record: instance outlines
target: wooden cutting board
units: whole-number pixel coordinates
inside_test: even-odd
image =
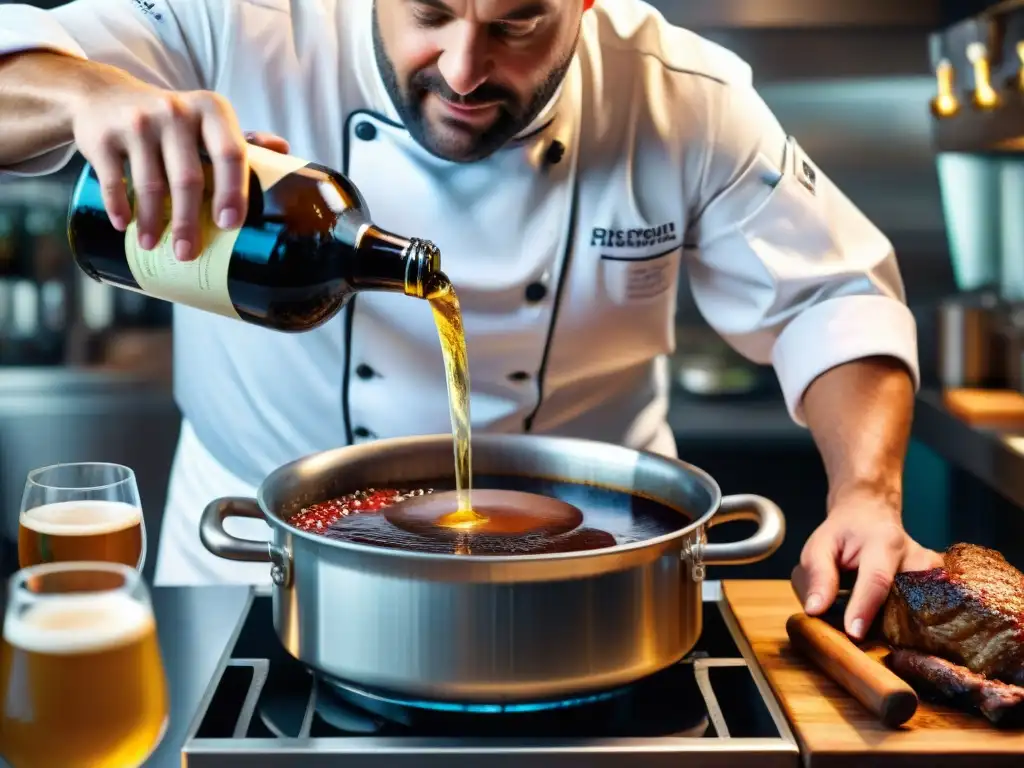
[[[845,690],[790,648],[785,626],[788,617],[802,610],[789,581],[732,580],[722,582],[724,608],[731,612],[782,707],[799,742],[804,764],[812,768],[982,768],[1011,765],[1024,768],[1024,731],[998,731],[983,718],[922,702],[913,718],[899,730],[886,729]],[[878,644],[864,649],[880,661],[886,650]]]

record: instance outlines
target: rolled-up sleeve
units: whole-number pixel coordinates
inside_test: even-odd
[[[208,89],[214,77],[215,43],[219,28],[224,30],[227,0],[75,0],[50,11],[22,4],[0,4],[0,56],[36,50],[48,50],[117,67],[148,83],[172,90]],[[4,174],[19,176],[44,174],[59,170],[74,155],[74,145],[68,145],[10,167],[0,167],[0,179]]]
[[[906,305],[904,287],[891,243],[787,134],[753,87],[742,83],[721,86],[712,102],[706,150],[701,170],[701,194],[690,214],[686,255],[695,302],[705,319],[733,348],[754,362],[773,365],[792,419],[804,425],[802,396],[814,379],[837,365],[872,356],[888,356],[904,362],[917,388],[920,383],[915,319]]]

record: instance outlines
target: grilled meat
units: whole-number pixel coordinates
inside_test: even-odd
[[[979,710],[991,723],[1002,726],[1016,726],[1024,724],[1024,687],[991,680],[966,668],[935,656],[907,650],[896,650],[885,658],[886,663],[893,672],[906,681],[923,697],[962,708]]]
[[[975,545],[961,543],[951,546],[944,555],[944,567],[926,571],[897,574],[884,610],[883,631],[889,643],[897,648],[908,649],[940,656],[990,680],[1024,685],[1024,575],[1006,561],[1000,553]]]

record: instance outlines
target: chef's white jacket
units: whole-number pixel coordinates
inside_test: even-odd
[[[787,134],[756,92],[748,65],[720,46],[668,23],[641,0],[604,0],[584,16],[579,49],[561,89],[529,128],[507,147],[476,164],[452,164],[428,154],[404,130],[378,75],[372,50],[371,0],[79,0],[49,12],[21,5],[0,5],[0,53],[44,47],[108,63],[169,89],[213,89],[231,100],[244,130],[270,131],[289,139],[293,154],[342,171],[361,189],[377,226],[434,241],[461,298],[470,364],[475,431],[561,433],[674,454],[674,441],[666,420],[678,272],[687,268],[696,305],[713,328],[752,362],[774,365],[792,418],[802,423],[801,396],[814,377],[839,364],[873,354],[895,356],[917,377],[916,333],[891,244]],[[197,538],[197,516],[213,495],[250,492],[271,470],[304,454],[379,438],[451,431],[442,357],[428,304],[401,296],[363,294],[324,327],[302,335],[284,335],[181,306],[174,307],[176,396],[187,422],[173,473],[157,575],[161,582],[264,581],[269,567],[229,563],[209,556]],[[72,146],[3,170],[22,175],[49,173],[69,161]]]

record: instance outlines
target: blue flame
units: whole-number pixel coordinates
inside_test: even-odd
[[[532,713],[577,707],[609,700],[621,695],[629,688],[621,688],[577,697],[536,702],[513,702],[501,704],[471,703],[461,703],[425,700],[403,699],[385,697],[375,693],[372,697],[386,703],[402,707],[440,712],[448,712],[470,714],[489,714]]]

